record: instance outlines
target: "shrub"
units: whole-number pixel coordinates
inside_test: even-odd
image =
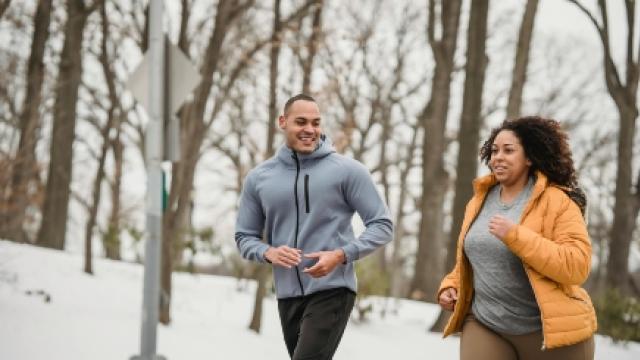
[[[381,296],[387,296],[390,283],[389,275],[383,271],[376,256],[370,256],[357,262],[356,263],[356,274],[358,281],[358,294],[356,299],[355,308],[358,314],[358,321],[365,322],[368,314],[373,310],[373,302],[367,301],[367,297],[376,295]]]
[[[640,302],[637,298],[623,295],[618,290],[609,290],[599,297],[598,297],[594,303],[596,309],[599,327],[598,332],[609,336],[615,341],[640,341]]]

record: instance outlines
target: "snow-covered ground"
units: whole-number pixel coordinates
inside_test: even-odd
[[[0,360],[68,360],[79,359],[103,360],[126,359],[139,353],[140,317],[142,286],[142,266],[95,258],[93,277],[82,273],[83,258],[78,255],[0,241]],[[256,334],[247,329],[253,302],[253,289],[238,291],[236,279],[200,275],[174,274],[173,322],[169,327],[160,326],[158,332],[158,352],[171,360],[190,359],[287,359],[287,354],[281,337],[275,299],[269,297],[265,302],[262,333]],[[458,359],[458,338],[452,337],[443,340],[440,335],[425,331],[437,314],[436,306],[410,301],[399,301],[397,315],[375,316],[366,324],[350,323],[334,359]],[[596,340],[596,359],[640,360],[640,343],[614,344],[607,338],[598,336]],[[50,295],[49,303],[38,290]]]

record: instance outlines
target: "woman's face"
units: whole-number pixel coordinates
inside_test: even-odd
[[[510,130],[502,130],[497,134],[492,145],[489,165],[492,171],[499,183],[506,186],[510,186],[519,183],[526,183],[531,164],[530,160],[526,157],[524,149],[515,133]]]

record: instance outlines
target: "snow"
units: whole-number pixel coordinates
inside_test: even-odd
[[[83,259],[80,255],[0,241],[0,360],[125,359],[139,354],[142,269],[140,265],[95,258],[93,276],[82,273]],[[261,334],[257,334],[247,329],[253,305],[253,283],[240,284],[233,278],[177,273],[174,277],[174,295],[171,326],[158,326],[158,353],[170,359],[288,359],[281,335],[275,298],[270,297],[265,300]],[[425,331],[439,313],[436,306],[402,299],[396,305],[397,313],[382,317],[376,313],[368,323],[350,322],[334,359],[458,359],[458,337],[442,339],[440,334]],[[614,344],[606,337],[596,336],[596,359],[640,359],[640,343]],[[384,303],[395,304],[385,299],[376,299],[377,309]],[[51,296],[47,303],[39,290]]]

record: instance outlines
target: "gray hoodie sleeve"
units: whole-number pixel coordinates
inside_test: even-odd
[[[362,220],[366,228],[364,232],[353,242],[341,248],[344,252],[346,257],[346,262],[351,262],[359,259],[369,254],[378,248],[388,243],[392,240],[393,232],[393,224],[388,209],[377,190],[368,169],[358,162],[355,162],[356,166],[351,166],[348,170],[347,180],[343,189],[346,201],[358,214]]]
[[[265,262],[264,254],[270,246],[262,241],[262,234],[264,227],[265,217],[260,199],[257,194],[255,183],[255,173],[250,173],[246,178],[240,199],[235,229],[235,241],[242,257],[246,259],[261,262]]]

